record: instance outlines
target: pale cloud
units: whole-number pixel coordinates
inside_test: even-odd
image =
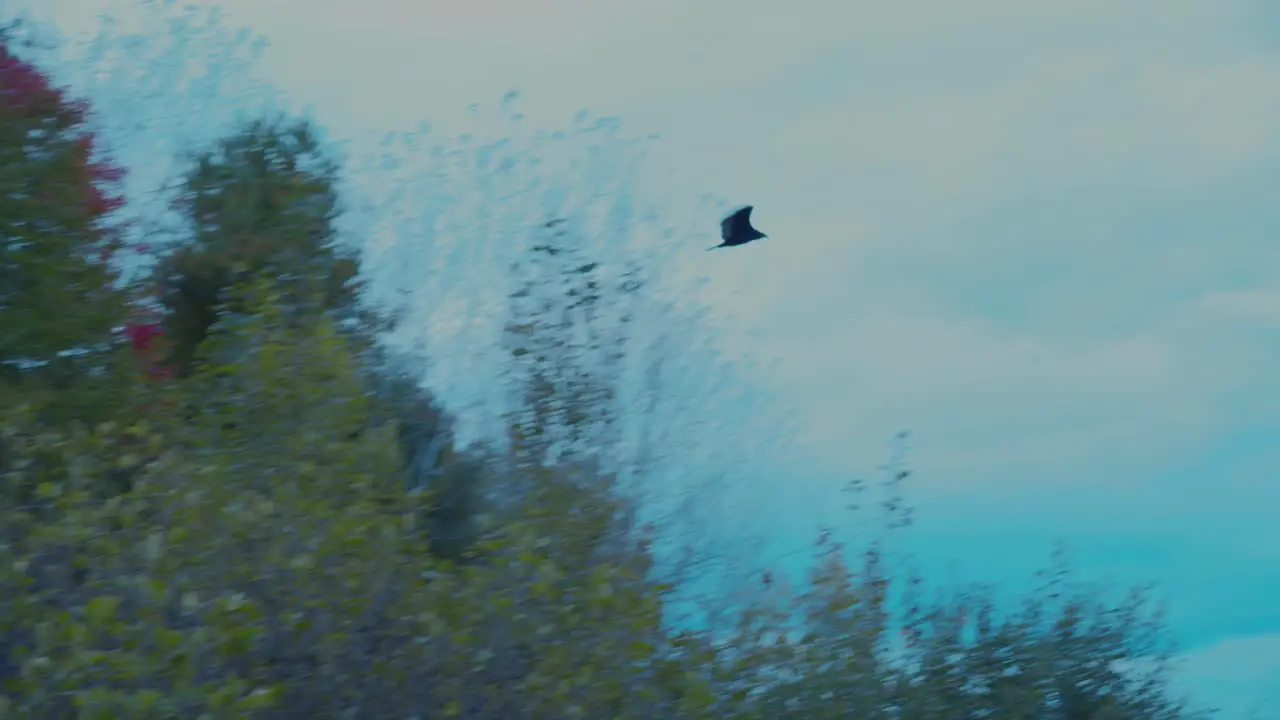
[[[839,331],[839,339],[786,343],[781,367],[787,383],[823,409],[809,438],[830,452],[848,447],[853,437],[876,443],[898,428],[911,428],[921,440],[913,459],[930,470],[917,482],[951,485],[966,493],[980,490],[974,482],[1004,484],[1011,468],[1020,476],[1039,465],[1029,480],[1081,483],[1080,461],[1106,455],[1113,464],[1126,454],[1167,453],[1167,441],[1175,435],[1188,442],[1220,432],[1224,418],[1206,399],[1221,391],[1238,388],[1256,379],[1256,367],[1241,368],[1197,353],[1184,352],[1182,343],[1155,334],[1081,341],[1012,331],[980,318],[951,315],[906,315],[889,312],[855,314]],[[978,470],[987,471],[972,480],[955,486],[955,476]]]
[[[379,33],[407,33],[419,38],[454,37],[482,38],[487,42],[500,42],[509,47],[545,45],[548,40],[570,41],[606,24],[613,17],[612,4],[591,2],[587,0],[541,0],[535,3],[512,0],[477,0],[468,3],[420,2],[413,0],[377,0],[355,3],[338,0],[321,0],[309,5],[307,13],[321,22],[352,30],[369,30]],[[266,12],[291,13],[293,8],[281,0]],[[262,7],[273,3],[256,3],[255,12],[262,12]]]
[[[1280,286],[1269,288],[1263,288],[1216,293],[1202,298],[1201,303],[1202,308],[1224,322],[1255,324],[1259,329],[1280,325]]]
[[[902,427],[914,430],[921,440],[914,459],[929,471],[918,482],[972,493],[985,483],[998,487],[1009,482],[1089,483],[1091,475],[1113,478],[1122,464],[1159,462],[1166,468],[1203,450],[1232,427],[1268,417],[1278,405],[1259,392],[1255,405],[1223,404],[1222,398],[1269,385],[1275,349],[1263,330],[1277,318],[1277,294],[1275,290],[1210,294],[1156,312],[1135,332],[1090,335],[1060,331],[1050,323],[1041,328],[1016,326],[957,308],[930,306],[888,308],[869,299],[869,309],[844,301],[851,311],[814,329],[801,326],[798,319],[779,325],[770,347],[779,348],[781,381],[818,409],[808,440],[826,448],[825,456],[842,457],[854,437],[871,444]],[[1122,474],[1128,483],[1141,481],[1142,473]],[[1106,458],[1105,465],[1092,466],[1093,458]],[[956,474],[974,479],[956,484]]]
[[[1230,638],[1214,645],[1184,654],[1180,659],[1179,675],[1201,703],[1222,709],[1221,720],[1261,720],[1272,717],[1280,702],[1280,634]]]
[[[780,174],[836,205],[843,195],[846,210],[883,219],[886,225],[909,211],[908,222],[933,227],[1000,205],[1014,195],[1091,191],[1101,198],[1123,192],[1149,198],[1154,193],[1209,184],[1280,156],[1280,137],[1273,130],[1280,122],[1280,52],[1261,57],[1202,59],[1165,52],[1127,41],[1110,45],[1027,52],[985,83],[919,83],[905,90],[874,92],[890,78],[875,79],[868,95],[799,118],[771,139],[771,157],[781,162]],[[936,232],[926,247],[956,246],[972,252],[980,238]],[[870,242],[896,242],[896,234],[887,230]]]
[[[938,34],[937,45],[913,46],[902,37],[858,36],[845,56],[873,61],[878,51],[901,63],[903,83],[846,63],[854,82],[813,65],[813,95],[824,93],[823,77],[853,98],[807,111],[761,145],[776,173],[778,193],[803,190],[809,215],[772,231],[804,248],[760,248],[758,263],[742,262],[754,323],[770,328],[772,342],[754,345],[779,354],[783,382],[816,410],[811,436],[840,458],[854,437],[882,438],[899,426],[921,431],[920,457],[945,485],[976,472],[997,486],[1035,466],[1071,463],[1058,480],[1072,483],[1127,454],[1168,462],[1202,449],[1250,413],[1225,414],[1220,398],[1269,380],[1261,334],[1273,307],[1268,292],[1249,290],[1250,314],[1236,298],[1228,321],[1220,297],[1236,297],[1241,272],[1280,277],[1273,238],[1255,229],[1272,218],[1262,197],[1218,228],[1189,238],[1136,218],[1214,213],[1225,187],[1280,160],[1280,54],[1251,42],[1244,4],[1167,3],[1149,7],[1067,8],[1066,4],[980,4],[978,12],[1009,13],[999,28],[920,12],[920,26]],[[935,50],[965,44],[995,47],[969,55]],[[771,272],[779,263],[803,273],[803,284]],[[838,215],[856,215],[862,227],[846,232]],[[887,10],[894,28],[904,29],[911,20]],[[1007,52],[1003,63],[990,63],[988,54]]]

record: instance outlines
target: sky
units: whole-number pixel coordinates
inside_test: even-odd
[[[361,137],[430,123],[439,132],[504,133],[492,110],[514,88],[524,126],[566,127],[579,109],[619,119],[629,136],[645,138],[642,177],[624,173],[635,145],[605,141],[591,178],[648,194],[644,205],[681,229],[662,256],[707,314],[674,308],[670,328],[715,327],[714,348],[687,348],[745,368],[736,378],[752,387],[737,404],[698,403],[684,412],[754,417],[748,446],[769,447],[769,457],[737,459],[761,470],[735,487],[735,508],[760,524],[774,549],[801,548],[819,524],[841,524],[841,483],[886,459],[894,432],[910,430],[908,495],[918,520],[902,542],[927,567],[971,580],[1019,582],[1044,564],[1055,541],[1066,540],[1085,575],[1121,583],[1157,582],[1168,599],[1171,623],[1186,648],[1184,678],[1189,688],[1236,719],[1258,705],[1280,711],[1280,378],[1273,371],[1280,341],[1280,7],[1262,0],[1021,1],[717,0],[472,0],[308,0],[224,0],[225,24],[248,27],[270,41],[246,81],[215,93],[195,82],[184,92],[212,97],[208,104],[151,102],[169,112],[169,135],[277,90],[313,113],[335,137]],[[429,189],[452,198],[440,217],[500,198],[494,228],[534,212],[500,170],[473,186],[446,178],[420,182],[396,201],[411,209]],[[707,254],[723,204],[755,204],[754,223],[771,237],[747,247]],[[106,0],[18,1],[68,33],[93,25],[91,8],[129,12],[134,3]],[[142,90],[97,93],[108,116],[128,117]],[[405,269],[404,242],[383,239],[384,267]],[[687,369],[670,381],[693,396],[705,385]],[[529,137],[502,152],[518,154],[537,143]],[[125,75],[85,83],[121,88]],[[755,417],[764,407],[775,407],[774,426]],[[779,470],[779,452],[804,461]],[[631,206],[611,199],[604,208],[616,214]],[[786,447],[762,441],[774,427]]]

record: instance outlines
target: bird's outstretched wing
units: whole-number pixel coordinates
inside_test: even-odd
[[[729,223],[728,231],[735,237],[740,237],[748,233],[751,229],[750,220],[750,216],[754,206],[748,205],[739,209],[733,213],[726,219]],[[722,225],[722,232],[725,228]]]
[[[733,236],[734,214],[730,214],[723,219],[721,223],[721,234],[722,240],[728,240]]]

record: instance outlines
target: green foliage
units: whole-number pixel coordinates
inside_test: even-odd
[[[626,503],[588,462],[539,467],[506,463],[501,471],[525,473],[524,489],[476,543],[478,561],[462,565],[434,558],[421,528],[434,496],[405,489],[395,421],[370,424],[377,404],[366,392],[356,349],[324,315],[289,319],[272,281],[263,277],[233,292],[241,312],[214,328],[207,352],[236,358],[205,365],[179,388],[190,420],[45,430],[20,408],[0,419],[2,494],[18,500],[0,511],[0,648],[7,648],[6,711],[20,717],[166,717],[761,718],[1187,718],[1156,669],[1141,683],[1117,673],[1117,663],[1153,657],[1141,598],[1115,606],[1048,587],[1018,615],[993,623],[990,603],[973,594],[914,608],[908,619],[912,648],[893,647],[889,569],[874,546],[856,569],[846,565],[847,549],[824,542],[808,589],[794,596],[780,590],[748,603],[731,631],[675,633],[662,623],[667,588],[651,580],[652,562]],[[126,493],[103,497],[102,478],[122,467],[141,469]]]
[[[494,473],[486,471],[487,461],[474,451],[461,453],[454,446],[451,419],[418,380],[385,360],[370,365],[367,356],[365,373],[374,405],[374,422],[395,421],[402,466],[408,488],[412,491],[431,489],[433,502],[424,519],[433,554],[455,562],[467,561],[481,532],[480,520],[485,508],[486,480]],[[385,355],[375,348],[371,356]]]
[[[233,288],[256,277],[269,277],[273,284],[272,306],[282,322],[304,323],[320,312],[359,323],[342,325],[342,335],[359,344],[356,350],[374,406],[367,411],[373,422],[396,420],[403,468],[412,486],[432,485],[438,499],[426,518],[436,552],[459,561],[477,538],[481,474],[473,459],[459,456],[453,449],[447,419],[432,397],[404,373],[391,371],[374,338],[392,322],[358,305],[357,286],[358,261],[335,250],[332,225],[340,209],[334,186],[337,167],[328,159],[307,122],[278,119],[251,122],[207,152],[195,155],[182,183],[177,205],[189,220],[191,239],[166,258],[157,272],[163,301],[169,312],[165,322],[174,345],[171,361],[185,374],[194,370],[197,358],[223,366],[251,350],[226,339],[209,345],[203,342],[217,322],[241,322],[250,315]],[[258,430],[275,419],[253,416],[235,427],[255,438],[266,437]],[[200,392],[231,398],[215,387]]]
[[[104,401],[101,374],[111,371],[112,327],[123,320],[128,293],[115,285],[116,278],[109,261],[120,244],[120,228],[110,221],[122,170],[95,157],[94,138],[87,129],[85,105],[68,99],[38,69],[14,55],[0,32],[0,339],[0,401],[11,401],[16,394],[44,393],[78,384],[79,396],[62,392],[59,405],[47,409],[66,415],[89,412]]]
[[[174,345],[173,360],[184,372],[218,316],[228,290],[258,273],[276,277],[280,301],[297,313],[350,305],[358,263],[334,249],[332,224],[339,210],[334,186],[336,169],[322,151],[309,125],[303,121],[289,122],[279,119],[252,122],[208,151],[194,155],[175,204],[190,223],[191,239],[164,259],[157,272],[162,301],[170,313],[165,323]]]
[[[323,316],[304,328],[285,323],[269,283],[259,281],[240,294],[251,315],[214,333],[210,341],[250,349],[238,362],[208,366],[189,380],[194,396],[212,399],[188,427],[138,428],[155,456],[129,492],[104,501],[93,492],[99,475],[132,458],[113,458],[118,430],[107,425],[66,434],[39,434],[28,416],[13,411],[4,419],[6,495],[28,499],[4,511],[0,633],[20,648],[7,694],[11,710],[24,716],[59,717],[77,710],[89,716],[251,716],[261,707],[286,715],[331,716],[347,711],[374,717],[558,717],[570,706],[586,717],[670,717],[706,688],[683,676],[656,690],[635,674],[661,663],[660,593],[646,581],[642,554],[623,563],[599,544],[620,510],[606,495],[588,496],[553,472],[522,504],[520,519],[486,535],[484,565],[455,569],[432,559],[415,522],[431,495],[407,492],[399,477],[395,427],[383,426],[352,435],[369,408],[351,351]]]
[[[847,549],[833,544],[820,550],[808,590],[796,595],[777,593],[767,605],[748,611],[737,631],[724,642],[734,655],[734,686],[761,688],[752,704],[767,717],[826,718],[1025,718],[1039,720],[1073,720],[1077,718],[1130,718],[1170,720],[1202,717],[1170,689],[1169,661],[1172,651],[1158,613],[1147,594],[1135,592],[1119,602],[1107,602],[1099,589],[1070,584],[1065,566],[1059,564],[1047,583],[1013,612],[1001,614],[990,594],[973,589],[928,603],[914,594],[919,579],[894,579],[877,546],[868,547],[856,572],[842,561]],[[887,601],[898,583],[909,608],[896,616]]]

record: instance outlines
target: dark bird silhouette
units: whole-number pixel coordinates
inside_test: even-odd
[[[750,215],[754,206],[747,205],[730,214],[721,221],[721,236],[723,241],[721,244],[707,249],[712,250],[722,247],[731,247],[743,245],[754,240],[768,237],[756,229],[750,224]]]

